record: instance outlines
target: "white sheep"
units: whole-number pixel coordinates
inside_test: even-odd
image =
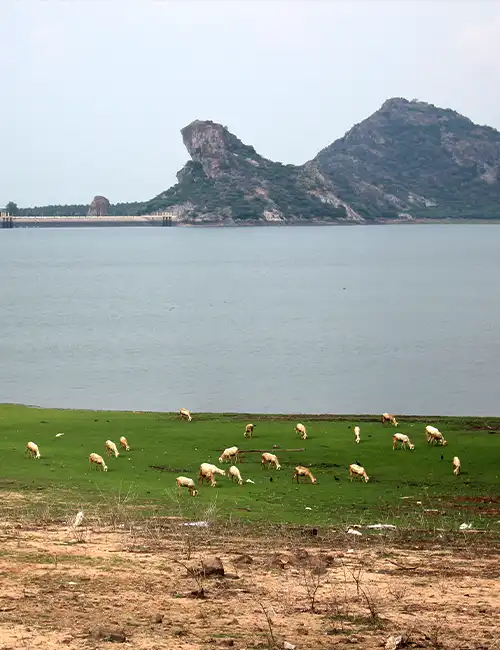
[[[454,469],[453,470],[453,474],[457,476],[461,471],[461,464],[460,460],[456,455],[453,459],[453,465]]]
[[[254,427],[255,425],[251,423],[250,423],[246,425],[244,435],[245,438],[252,438]]]
[[[237,446],[233,446],[224,450],[218,460],[221,463],[226,462],[230,462],[234,458],[237,463],[239,459],[239,450]]]
[[[441,444],[442,446],[446,446],[447,442],[444,438],[443,434],[436,428],[432,426],[428,425],[426,428],[426,440],[428,444],[431,443]]]
[[[181,408],[179,412],[181,419],[187,419],[185,420],[191,421],[192,419],[192,417],[189,410],[185,408]]]
[[[393,434],[393,442],[392,449],[395,450],[399,442],[404,450],[408,446],[410,450],[414,450],[414,444],[412,444],[409,438],[406,434],[398,433]]]
[[[186,487],[188,490],[190,495],[194,497],[198,494],[197,490],[195,489],[195,485],[193,479],[181,476],[176,479],[178,491],[178,496],[180,496],[180,491],[181,487]]]
[[[233,481],[237,481],[239,485],[243,485],[243,480],[241,476],[239,469],[235,466],[234,465],[229,468],[228,475],[231,479]]]
[[[261,460],[262,467],[268,466],[274,466],[277,470],[281,469],[281,466],[276,455],[273,454],[268,452],[264,452],[262,455]]]
[[[198,475],[198,483],[202,482],[205,480],[210,481],[212,487],[215,487],[216,483],[214,476],[214,474],[219,474],[225,477],[226,473],[225,471],[212,464],[208,463],[201,463]]]
[[[105,443],[105,453],[108,455],[113,455],[116,457],[120,456],[119,455],[116,444],[112,441],[108,439]]]
[[[292,482],[295,478],[296,479],[298,484],[299,482],[299,477],[305,477],[309,478],[312,484],[316,484],[317,480],[312,473],[309,468],[302,466],[298,466],[295,468],[295,472],[292,478]]]
[[[386,412],[382,414],[382,424],[385,424],[386,422],[390,423],[394,426],[398,426],[398,423],[394,415],[390,414]]]
[[[31,441],[27,443],[26,448],[26,454],[36,458],[36,459],[40,459],[40,454],[39,449],[36,443],[35,443]]]
[[[108,468],[105,463],[104,460],[99,454],[95,453],[91,453],[89,456],[89,465],[91,469],[94,463],[96,467],[96,468],[100,466],[103,471],[106,472],[108,471]]]
[[[359,443],[360,441],[360,428],[359,426],[355,426],[354,429],[355,443]]]
[[[302,440],[306,440],[307,438],[307,433],[306,428],[302,423],[298,423],[295,428],[295,430],[299,435]]]
[[[366,482],[368,482],[369,478],[365,470],[362,466],[355,464],[351,464],[349,468],[350,479],[351,483],[354,477],[358,476]]]
[[[126,437],[125,436],[121,436],[119,442],[120,442],[120,446],[126,450],[126,451],[130,451],[130,448]]]

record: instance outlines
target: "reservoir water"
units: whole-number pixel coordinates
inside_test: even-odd
[[[500,228],[494,225],[435,224],[398,226],[214,228],[145,228],[17,229],[0,231],[0,401],[59,407],[177,411],[182,405],[195,411],[294,413],[378,413],[500,415]]]

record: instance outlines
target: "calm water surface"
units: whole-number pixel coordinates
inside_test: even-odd
[[[500,348],[500,227],[493,225],[410,225],[403,226],[259,228],[237,229],[144,228],[20,229],[0,231],[0,402],[17,402],[48,406],[147,410],[176,410],[183,405],[194,411],[378,413],[384,411],[420,414],[500,414],[499,382]]]

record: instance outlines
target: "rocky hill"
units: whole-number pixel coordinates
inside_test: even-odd
[[[439,108],[423,102],[395,98],[386,101],[377,112],[353,128],[342,138],[321,151],[310,164],[321,170],[325,176],[339,188],[339,195],[364,217],[393,216],[403,213],[418,217],[500,217],[500,132],[489,127],[479,126],[456,112]]]
[[[146,204],[143,210],[146,213],[158,210],[170,210],[182,221],[204,222],[265,221],[294,221],[316,219],[326,220],[347,219],[360,220],[359,216],[335,194],[333,186],[318,167],[286,165],[266,159],[258,154],[252,146],[244,144],[225,127],[210,121],[195,121],[182,129],[182,137],[191,159],[177,174],[178,183]]]
[[[500,133],[492,128],[479,126],[455,112],[422,102],[393,98],[385,102],[381,108],[302,166],[286,165],[261,157],[252,146],[244,144],[225,127],[210,121],[196,121],[182,129],[182,137],[191,159],[177,175],[178,183],[141,207],[143,213],[159,210],[169,211],[181,221],[197,223],[210,222],[224,223],[266,221],[373,221],[390,218],[500,217]]]

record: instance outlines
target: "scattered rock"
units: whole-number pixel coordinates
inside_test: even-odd
[[[296,562],[300,564],[305,562],[309,560],[310,556],[310,555],[307,550],[303,549],[298,549],[295,554],[294,558]]]
[[[403,637],[400,635],[392,635],[386,640],[384,648],[387,650],[397,650],[397,648],[401,647],[403,643]]]
[[[269,568],[273,568],[284,569],[286,565],[285,561],[277,554],[273,554],[269,559],[268,563],[267,563]]]
[[[204,576],[219,575],[224,575],[225,571],[221,559],[215,556],[202,561],[202,566]]]
[[[180,627],[178,628],[174,628],[172,631],[172,635],[178,637],[186,636],[188,634],[186,630],[184,628]]]
[[[126,635],[123,630],[112,630],[105,628],[97,627],[90,630],[89,635],[92,639],[113,642],[124,643],[127,639]]]
[[[157,613],[154,617],[153,623],[159,624],[163,622],[163,614],[159,613]]]
[[[234,565],[248,565],[253,563],[253,559],[250,555],[246,554],[242,554],[233,560]]]
[[[284,650],[295,650],[296,647],[297,646],[286,641],[284,643]]]
[[[224,576],[224,568],[221,559],[215,556],[214,557],[208,558],[201,561],[201,567],[200,565],[188,568],[188,573],[192,575],[197,575],[206,577],[213,576]]]
[[[335,562],[337,558],[334,554],[328,553],[322,558],[326,566],[332,566]],[[340,553],[339,552],[338,557],[342,557],[343,555],[344,554]]]
[[[231,647],[235,645],[235,643],[233,639],[221,639],[220,641],[220,645],[224,646]]]

